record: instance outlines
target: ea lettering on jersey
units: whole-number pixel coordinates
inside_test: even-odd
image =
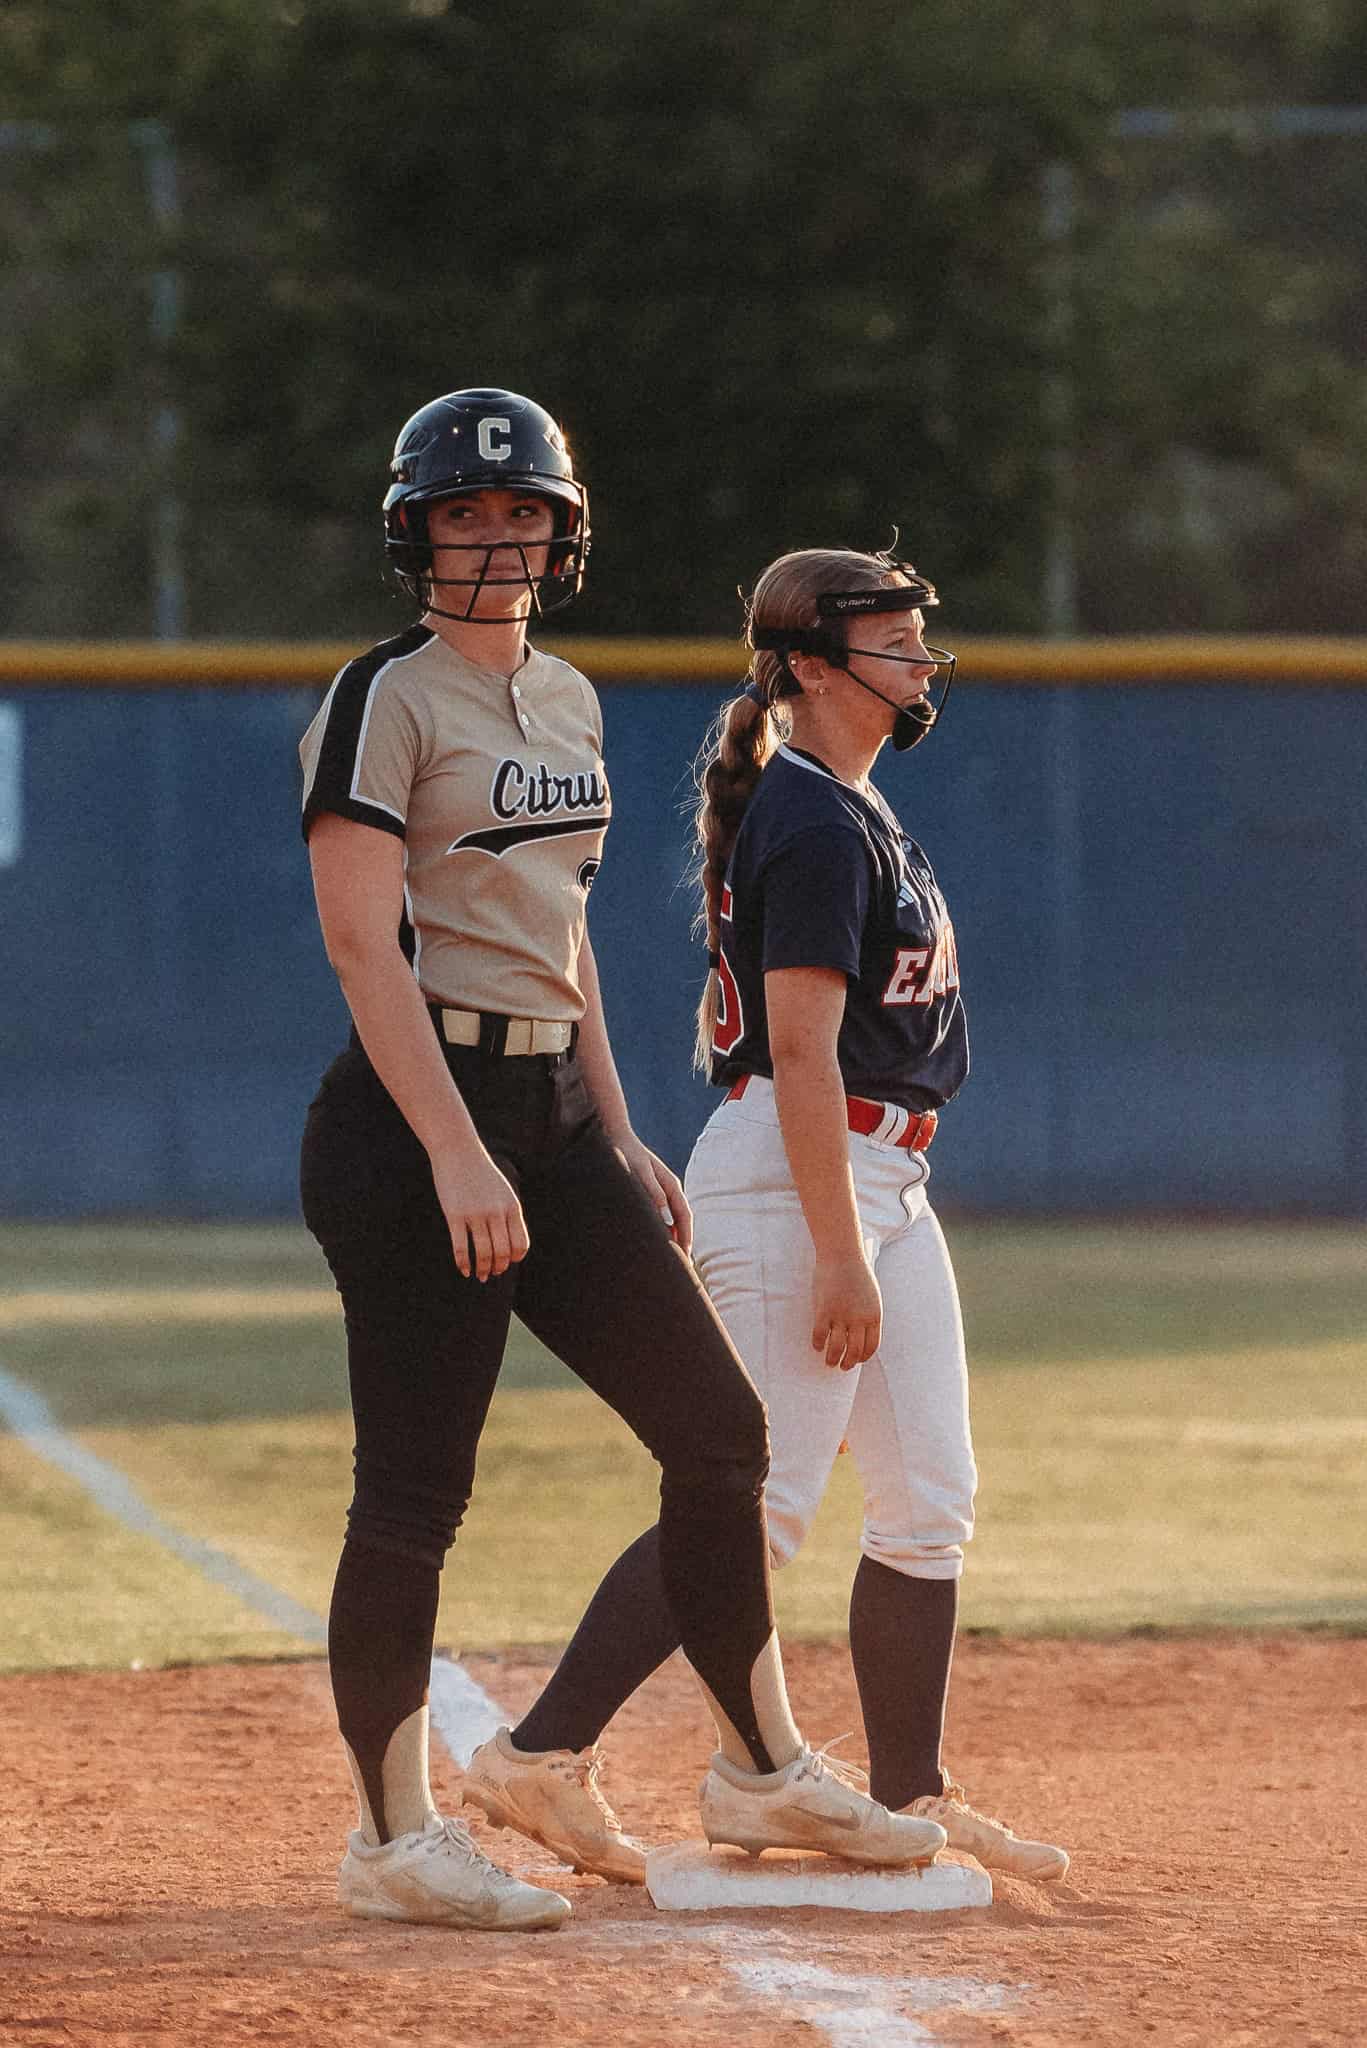
[[[597,769],[556,775],[544,760],[529,766],[514,757],[504,757],[497,765],[490,788],[490,806],[495,817],[507,822],[461,836],[447,848],[448,855],[463,851],[478,851],[498,859],[515,845],[607,827],[608,788]]]
[[[892,972],[882,997],[885,1007],[913,1003],[929,1005],[933,999],[959,987],[959,972],[953,927],[947,920],[936,934],[933,947],[898,947]]]

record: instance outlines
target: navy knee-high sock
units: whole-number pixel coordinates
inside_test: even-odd
[[[615,1712],[679,1645],[680,1637],[664,1588],[660,1566],[657,1527],[652,1527],[624,1552],[605,1575],[549,1682],[526,1716],[511,1733],[514,1746],[523,1751],[588,1748],[597,1740]]]
[[[870,1790],[873,1797],[895,1811],[921,1796],[941,1794],[944,1784],[940,1756],[948,1683],[957,1620],[958,1580],[915,1579],[863,1556],[856,1573],[850,1599],[850,1644],[870,1759]]]

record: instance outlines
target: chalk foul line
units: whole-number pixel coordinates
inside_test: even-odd
[[[289,1633],[307,1641],[320,1642],[326,1639],[326,1625],[320,1617],[250,1572],[233,1557],[167,1523],[142,1498],[122,1473],[63,1432],[43,1397],[0,1368],[0,1417],[33,1453],[74,1480],[104,1510],[130,1530],[153,1541]]]

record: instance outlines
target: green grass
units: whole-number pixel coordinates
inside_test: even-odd
[[[0,1554],[5,1560],[0,1592],[0,1672],[70,1666],[161,1665],[169,1662],[284,1653],[302,1646],[152,1542],[128,1532],[95,1505],[83,1490],[7,1436],[0,1435]]]
[[[968,1627],[1042,1631],[1302,1622],[1367,1627],[1367,1564],[1360,1539],[1367,1457],[1367,1233],[1349,1226],[1005,1226],[961,1223],[951,1230],[973,1356],[975,1434],[984,1478],[962,1609]],[[45,1395],[68,1430],[127,1475],[156,1511],[318,1612],[325,1608],[350,1480],[340,1324],[323,1262],[301,1231],[20,1227],[0,1232],[0,1366]],[[606,1563],[654,1516],[656,1469],[620,1424],[518,1328],[481,1452],[475,1503],[444,1577],[441,1638],[455,1648],[563,1640]],[[273,1653],[296,1645],[146,1540],[127,1533],[25,1446],[0,1437],[0,1538],[11,1561],[0,1590],[0,1669]],[[859,1521],[856,1474],[844,1458],[803,1557],[777,1580],[780,1620],[794,1637],[841,1631]],[[213,1316],[183,1290],[217,1289]]]

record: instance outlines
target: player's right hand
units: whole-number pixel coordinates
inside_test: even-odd
[[[523,1260],[529,1248],[529,1237],[518,1194],[482,1146],[475,1155],[433,1166],[434,1186],[449,1228],[455,1262],[461,1274],[483,1282],[506,1271],[510,1264]]]
[[[838,1258],[818,1259],[814,1273],[812,1346],[824,1353],[826,1365],[848,1371],[868,1359],[876,1351],[881,1340],[882,1304],[877,1280],[866,1258],[861,1254]]]

